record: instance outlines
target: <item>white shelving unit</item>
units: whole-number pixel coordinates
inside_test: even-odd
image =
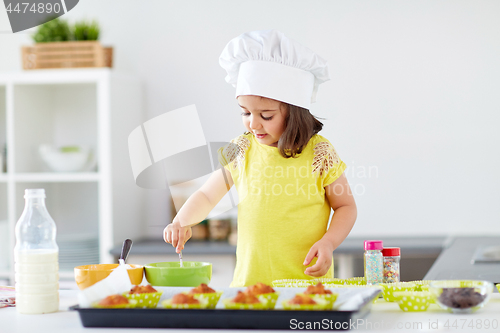
[[[95,239],[99,246],[98,254],[99,262],[112,263],[112,257],[108,251],[126,238],[139,239],[144,233],[142,214],[143,204],[143,191],[135,185],[128,155],[128,134],[143,122],[141,103],[141,90],[138,80],[131,76],[114,72],[112,69],[88,69],[39,70],[14,73],[0,74],[0,151],[7,144],[7,171],[0,174],[0,219],[6,227],[0,221],[0,251],[8,251],[0,254],[0,278],[14,279],[13,249],[15,242],[14,227],[24,207],[24,188],[46,188],[47,207],[58,228],[58,239],[65,239],[65,245],[79,237]],[[59,173],[50,171],[41,160],[38,153],[38,146],[45,143],[58,146],[78,144],[91,147],[97,160],[96,169],[87,172]],[[71,278],[73,273],[71,269],[61,267],[60,277]],[[66,258],[71,255],[71,249],[66,248]],[[6,241],[8,246],[1,247]]]

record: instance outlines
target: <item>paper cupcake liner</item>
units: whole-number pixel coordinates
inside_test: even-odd
[[[410,282],[402,282],[398,283],[383,283],[379,284],[383,289],[383,295],[384,299],[388,302],[394,302],[395,300],[393,293],[395,292],[406,291],[414,291],[416,286],[414,283]]]
[[[402,310],[406,312],[413,312],[426,311],[432,302],[433,297],[430,292],[414,291],[405,291],[401,292],[393,292],[394,297],[400,308]]]
[[[240,310],[264,310],[268,309],[268,305],[266,303],[262,302],[251,304],[238,303],[234,303],[231,299],[224,299],[223,301],[224,307],[227,309]]]
[[[330,294],[306,294],[315,300],[316,302],[320,302],[317,300],[320,300],[326,302],[326,307],[330,309],[332,309],[335,302],[338,296],[338,294],[337,293],[334,293]]]
[[[496,284],[496,287],[499,293],[500,293],[500,284]]]
[[[218,302],[220,298],[223,293],[222,291],[217,291],[214,293],[200,293],[192,294],[194,298],[198,299],[199,301],[203,300],[208,303],[207,304],[207,308],[210,309],[215,309]]]
[[[95,302],[90,305],[94,308],[105,309],[118,309],[131,308],[135,308],[137,304],[137,301],[135,300],[130,300],[129,298],[129,303],[127,304],[123,304],[104,306],[97,303],[99,302]]]
[[[286,310],[294,310],[307,311],[330,310],[329,305],[328,307],[328,302],[324,300],[316,298],[317,299],[314,299],[317,304],[302,304],[304,305],[296,304],[289,304],[290,300],[284,301],[282,303],[283,309]]]
[[[169,309],[206,309],[208,305],[207,301],[203,299],[198,299],[200,303],[198,304],[172,304],[171,301],[173,300],[169,299],[162,302],[161,303],[164,308]]]
[[[429,289],[429,287],[430,283],[434,280],[417,280],[413,281],[408,281],[415,284],[415,291],[428,291]]]
[[[269,309],[274,309],[278,298],[279,297],[279,293],[277,292],[273,293],[269,293],[257,295],[257,296],[262,303],[266,304],[266,308]]]
[[[156,308],[163,292],[159,291],[160,292],[150,293],[132,294],[124,293],[123,296],[130,300],[136,300],[137,302],[136,308]]]
[[[325,281],[323,284],[327,287],[337,285],[366,285],[366,281],[364,277],[352,277],[354,278],[340,279],[331,279],[331,281]]]
[[[313,285],[314,280],[300,279],[283,279],[279,280],[275,280],[272,282],[272,286],[275,287],[283,287],[300,288],[307,287],[311,285]]]
[[[272,283],[273,287],[289,287],[302,288],[307,287],[312,285],[316,285],[321,282],[324,286],[339,285],[366,285],[366,281],[364,277],[355,277],[346,279],[334,278],[330,278],[308,279],[288,279],[274,280]]]

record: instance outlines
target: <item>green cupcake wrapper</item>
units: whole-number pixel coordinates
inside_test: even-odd
[[[162,291],[158,291],[160,292],[150,293],[132,294],[124,293],[123,296],[130,300],[135,300],[137,301],[136,308],[156,308],[163,293]]]
[[[194,298],[198,299],[199,300],[205,300],[207,303],[207,308],[210,309],[215,309],[218,302],[220,298],[223,293],[222,291],[217,291],[214,293],[200,293],[192,294]]]
[[[307,287],[312,285],[316,285],[321,282],[324,286],[339,285],[366,285],[366,281],[364,277],[354,277],[346,279],[332,278],[307,279],[290,279],[274,280],[272,283],[273,287],[296,287],[300,288]]]
[[[431,303],[433,303],[433,297],[430,292],[408,291],[404,291],[402,292],[394,292],[394,297],[400,308],[402,310],[406,312],[417,312],[426,311]]]
[[[338,296],[338,294],[336,293],[334,293],[330,294],[306,294],[315,300],[317,303],[319,299],[326,302],[326,306],[330,309],[333,308],[333,304],[334,304]]]
[[[496,284],[496,287],[499,293],[500,293],[500,284]]]
[[[135,308],[137,304],[137,301],[135,300],[130,300],[129,298],[129,303],[127,304],[123,304],[107,306],[103,306],[98,304],[98,302],[96,302],[92,303],[91,307],[95,308],[104,309],[118,309],[131,308]]]
[[[314,301],[318,304],[307,304],[303,305],[295,304],[289,304],[290,300],[286,301],[283,301],[282,304],[284,310],[295,310],[308,311],[329,310],[331,309],[327,301],[321,299],[315,298]]]
[[[277,292],[273,293],[269,293],[257,295],[257,296],[261,302],[265,304],[267,309],[274,309],[278,298],[279,297],[279,293]]]
[[[257,303],[253,304],[235,303],[230,299],[224,299],[223,302],[224,306],[226,309],[239,310],[264,310],[268,309],[268,305],[266,303],[262,302]]]
[[[206,309],[208,305],[208,301],[201,299],[199,299],[200,304],[172,304],[171,301],[173,300],[169,299],[162,302],[161,303],[164,308],[169,309]]]
[[[414,291],[416,286],[415,283],[409,282],[401,282],[399,283],[382,283],[378,285],[382,287],[383,297],[387,302],[395,302],[395,299],[393,294],[394,292],[407,291]]]

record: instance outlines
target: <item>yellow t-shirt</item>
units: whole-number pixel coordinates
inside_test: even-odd
[[[344,171],[346,167],[329,141],[320,135],[314,135],[298,157],[288,159],[281,156],[277,148],[260,144],[252,134],[245,134],[238,137],[219,150],[219,160],[231,174],[239,196],[238,211],[238,221],[237,258],[233,281],[230,287],[240,287],[247,286],[260,282],[270,285],[274,279],[313,279],[303,273],[306,268],[303,263],[308,252],[313,244],[323,237],[326,231],[331,208],[323,188],[335,181]],[[325,277],[333,278],[333,264]],[[309,266],[315,263],[316,259]]]

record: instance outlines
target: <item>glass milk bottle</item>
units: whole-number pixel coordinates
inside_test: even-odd
[[[15,227],[16,243],[14,251],[15,261],[15,270],[16,308],[19,313],[28,314],[39,314],[59,311],[59,304],[58,247],[56,243],[56,224],[49,214],[45,205],[45,189],[25,189],[25,205],[24,210]]]

